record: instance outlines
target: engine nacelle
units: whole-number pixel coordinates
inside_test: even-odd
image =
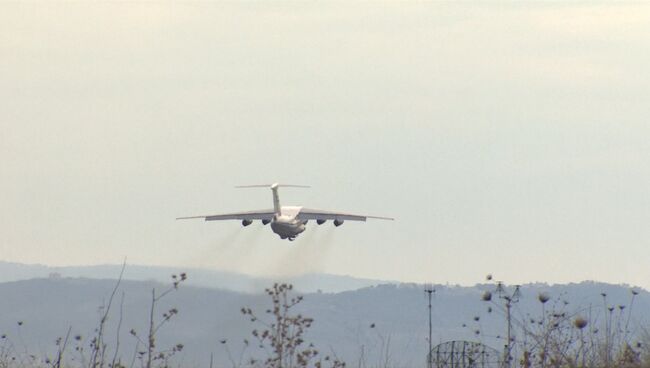
[[[340,220],[336,219],[334,222],[334,224],[336,227],[341,226],[344,222],[344,220]]]
[[[263,219],[262,222],[263,225],[266,225],[270,223],[272,221],[269,219]]]
[[[245,227],[251,225],[253,221],[252,220],[248,220],[244,219],[246,220],[242,220],[242,225]]]
[[[324,224],[327,220],[323,219],[319,219],[316,221],[318,225],[320,225]]]

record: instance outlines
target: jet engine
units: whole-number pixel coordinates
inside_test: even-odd
[[[337,227],[343,224],[344,222],[344,220],[340,220],[336,219],[334,222],[334,225]]]
[[[318,225],[321,225],[325,223],[327,221],[324,219],[319,219],[316,221]]]
[[[263,219],[262,222],[263,225],[266,225],[270,223],[272,221],[269,219]]]
[[[242,220],[242,225],[245,227],[251,225],[253,221],[252,220],[248,220],[244,219],[246,220]]]

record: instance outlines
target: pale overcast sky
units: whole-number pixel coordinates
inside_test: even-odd
[[[226,3],[86,2],[2,2],[0,12],[0,260],[55,265],[118,263],[126,256],[130,263],[203,267],[263,275],[322,272],[386,279],[474,284],[490,273],[509,282],[569,282],[590,279],[650,286],[650,4],[429,3],[261,2]],[[174,221],[175,217],[271,207],[270,190],[237,190],[232,186],[276,181],[309,185],[313,188],[281,190],[283,204],[397,217],[395,222],[346,223],[341,227],[311,225],[294,243],[283,241],[259,224],[244,229],[236,222]]]

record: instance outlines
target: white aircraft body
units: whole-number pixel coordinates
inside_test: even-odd
[[[255,220],[260,220],[264,226],[270,223],[272,231],[280,236],[281,239],[286,239],[293,241],[300,233],[304,232],[306,223],[310,220],[315,220],[318,225],[322,225],[328,220],[332,220],[335,226],[337,227],[343,224],[345,220],[354,221],[366,221],[368,218],[390,220],[395,220],[392,218],[351,214],[313,209],[310,209],[299,206],[281,206],[279,201],[278,190],[279,187],[298,187],[307,188],[307,186],[275,183],[271,185],[260,185],[238,186],[238,188],[270,187],[273,194],[273,209],[250,211],[217,215],[182,217],[176,219],[189,219],[202,218],[206,221],[229,220],[241,220],[243,226],[248,226]]]

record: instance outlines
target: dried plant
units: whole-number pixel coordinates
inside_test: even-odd
[[[310,367],[321,368],[325,363],[334,368],[344,368],[346,364],[335,357],[325,356],[321,358],[319,352],[314,345],[304,340],[304,334],[312,325],[313,319],[294,312],[295,307],[303,300],[303,296],[292,296],[292,284],[276,284],[265,291],[271,300],[271,308],[267,309],[265,314],[269,316],[267,320],[262,319],[250,308],[243,307],[240,312],[253,323],[261,326],[261,329],[253,329],[252,334],[260,349],[264,351],[267,356],[265,360],[260,362],[253,358],[249,362],[251,366],[262,366],[266,368],[301,368]]]
[[[185,272],[178,275],[172,275],[172,285],[161,293],[157,295],[155,287],[152,291],[149,318],[149,328],[145,341],[134,329],[130,329],[130,333],[137,341],[136,349],[137,353],[137,357],[140,361],[143,368],[151,368],[155,365],[161,367],[168,367],[169,359],[178,352],[182,351],[184,345],[180,343],[166,349],[157,349],[156,340],[156,336],[159,330],[176,315],[178,314],[178,309],[173,307],[162,314],[161,318],[157,318],[155,313],[157,304],[166,296],[173,291],[177,290],[180,284],[187,280],[187,276]],[[146,350],[141,351],[137,351],[140,345],[144,346]]]
[[[526,368],[594,367],[598,368],[619,367],[648,367],[650,360],[650,353],[645,355],[642,349],[645,345],[638,341],[632,343],[633,336],[640,336],[630,331],[630,321],[635,298],[639,292],[631,288],[631,299],[628,305],[609,305],[606,293],[600,293],[604,303],[600,309],[572,307],[563,294],[554,298],[544,292],[538,294],[537,299],[541,308],[541,315],[534,317],[527,316],[523,318],[511,315],[512,323],[517,332],[513,335],[521,337],[511,341],[520,353],[519,358],[504,367],[515,363]],[[493,307],[507,318],[506,309],[493,300],[491,292],[487,291],[481,297],[482,301],[491,303],[490,313]],[[505,289],[505,285],[499,285],[501,290]],[[504,358],[508,355],[504,351]],[[650,343],[650,333],[648,339]]]

